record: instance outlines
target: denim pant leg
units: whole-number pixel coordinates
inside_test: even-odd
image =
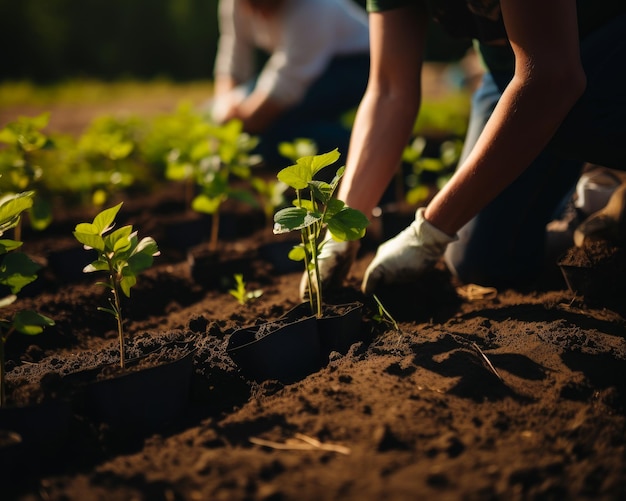
[[[587,79],[587,86],[583,95],[568,115],[550,143],[551,148],[563,155],[603,166],[626,171],[626,13],[587,35],[581,42],[581,58]]]
[[[348,147],[351,130],[350,125],[342,122],[343,115],[358,106],[365,91],[369,73],[369,55],[361,55],[338,57],[332,60],[326,70],[310,87],[301,101],[282,116],[261,137],[260,152],[268,163],[280,167],[289,162],[279,155],[277,147],[280,142],[304,138],[312,139],[317,144],[319,153],[324,153],[338,147],[344,162]]]
[[[569,194],[577,181],[584,163],[579,161],[565,160],[545,150],[524,173],[459,231],[459,240],[448,246],[445,257],[450,270],[465,282],[500,287],[522,285],[536,277],[543,267],[545,251],[545,228],[565,196]],[[510,75],[485,74],[481,87],[474,94],[468,131],[465,142],[463,156],[471,151],[501,95],[502,91],[510,79]]]

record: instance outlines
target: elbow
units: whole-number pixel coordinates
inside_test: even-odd
[[[571,64],[563,66],[556,65],[548,74],[548,85],[552,92],[553,96],[567,108],[571,107],[578,101],[585,91],[587,84],[587,80],[585,72],[580,64]]]

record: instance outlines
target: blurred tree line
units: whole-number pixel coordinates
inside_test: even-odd
[[[217,14],[217,0],[0,0],[0,43],[4,53],[0,75],[1,80],[29,79],[35,82],[44,83],[78,77],[97,78],[107,80],[125,78],[148,79],[163,77],[178,81],[184,81],[211,78],[218,37]],[[432,31],[429,58],[439,60],[453,59],[464,53],[468,43],[451,41],[435,27]],[[363,6],[366,0],[354,0]]]

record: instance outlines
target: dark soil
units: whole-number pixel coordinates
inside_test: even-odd
[[[162,253],[142,276],[123,305],[131,355],[136,347],[158,345],[165,339],[188,341],[195,347],[188,403],[182,414],[155,430],[138,430],[128,433],[70,409],[68,433],[25,458],[0,446],[1,500],[265,500],[301,500],[530,499],[626,499],[626,298],[613,291],[624,281],[624,257],[612,264],[612,275],[596,274],[603,281],[592,301],[569,290],[556,264],[539,282],[522,290],[506,290],[470,300],[441,263],[418,283],[380,292],[380,298],[398,323],[399,330],[372,320],[379,310],[359,293],[360,281],[380,239],[380,221],[373,222],[345,288],[329,301],[361,300],[365,303],[362,337],[344,356],[333,352],[326,366],[293,384],[244,380],[225,350],[233,330],[279,318],[296,305],[301,271],[284,262],[270,263],[262,246],[280,239],[264,228],[260,214],[234,206],[226,207],[221,246],[218,279],[210,283],[195,274],[188,256],[190,248],[206,246],[209,222],[195,229],[191,223],[203,219],[185,209],[180,188],[172,186],[150,196],[127,196],[119,217],[159,243]],[[38,280],[25,288],[14,308],[34,308],[57,322],[37,337],[13,335],[7,343],[8,376],[12,399],[22,393],[51,402],[71,396],[65,375],[90,365],[115,360],[118,345],[114,319],[96,307],[106,306],[107,292],[95,283],[102,278],[80,272],[90,257],[70,235],[77,222],[90,221],[94,214],[73,210],[58,215],[53,226],[42,233],[26,232],[24,250],[44,265]],[[237,266],[250,290],[261,289],[264,294],[242,306],[227,292],[234,284],[230,259],[243,256]],[[35,396],[23,386],[28,381],[46,392]],[[0,439],[12,440],[12,435],[0,432]]]
[[[249,290],[261,289],[264,295],[241,306],[227,290],[234,285],[230,268],[212,286],[193,279],[186,251],[167,237],[166,213],[177,207],[178,192],[174,187],[154,196],[130,199],[119,213],[143,235],[154,236],[162,251],[153,268],[142,274],[125,307],[131,354],[135,345],[160,343],[162,338],[191,340],[196,348],[188,409],[180,417],[154,432],[136,430],[131,436],[73,412],[68,434],[61,448],[13,474],[2,499],[117,499],[261,500],[373,499],[619,499],[625,495],[626,323],[620,310],[587,305],[583,297],[572,295],[561,278],[540,283],[530,291],[500,290],[493,299],[464,300],[442,264],[417,284],[381,292],[381,300],[399,323],[400,331],[373,321],[377,306],[358,292],[360,280],[377,244],[375,225],[366,239],[346,288],[330,298],[334,303],[356,298],[365,302],[362,339],[344,356],[334,353],[325,367],[292,385],[273,381],[258,383],[243,379],[225,351],[230,334],[237,328],[279,318],[296,305],[300,270],[280,273],[258,250],[273,238],[258,217],[242,216],[245,222],[222,241],[222,261],[244,254],[249,262],[243,271]],[[43,378],[42,387],[53,388],[46,397],[62,395],[63,374],[116,357],[117,343],[114,319],[96,308],[106,302],[107,292],[95,284],[98,278],[46,266],[39,280],[25,289],[19,308],[33,307],[57,322],[38,337],[12,336],[7,345],[10,388],[19,387],[25,377]],[[67,253],[73,224],[93,218],[76,210],[41,234],[26,233],[25,250],[43,263],[62,246]],[[238,220],[238,210],[230,207],[226,219]],[[70,263],[82,269],[78,251]]]

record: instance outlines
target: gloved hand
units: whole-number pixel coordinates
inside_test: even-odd
[[[626,240],[626,183],[623,183],[614,191],[605,207],[592,214],[579,225],[574,232],[574,241],[576,246],[582,247],[586,241],[602,238],[617,242],[622,242]]]
[[[324,238],[324,244],[318,258],[318,266],[322,281],[322,287],[323,291],[342,286],[356,257],[360,244],[358,241],[338,241],[334,240],[328,231]],[[303,301],[308,299],[309,295],[307,273],[305,272],[302,277],[299,290],[300,296]],[[315,279],[313,284],[315,287]]]
[[[416,212],[415,220],[404,230],[396,236],[379,246],[375,257],[366,270],[362,285],[362,291],[367,294],[371,294],[380,285],[386,285],[394,283],[404,283],[412,281],[419,277],[425,270],[436,263],[442,256],[448,244],[456,240],[457,236],[450,236],[435,227],[424,219],[425,208],[421,207]]]

